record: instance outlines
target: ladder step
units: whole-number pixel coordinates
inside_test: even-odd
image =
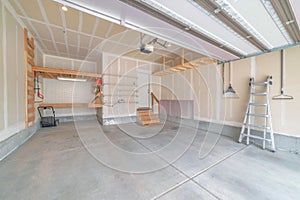
[[[262,86],[267,85],[270,83],[268,82],[255,82],[251,84],[257,86]]]
[[[265,104],[255,103],[249,103],[249,105],[254,106],[259,106],[264,107],[262,106],[267,106],[269,104]]]
[[[256,96],[266,96],[268,94],[266,92],[262,92],[260,93],[251,93],[251,95]]]
[[[265,139],[262,137],[257,136],[253,135],[247,135],[246,133],[242,133],[243,135],[243,137],[255,138],[256,139],[265,140],[269,142],[271,142],[271,139]]]
[[[246,126],[262,129],[265,129],[270,130],[270,127],[266,126],[263,126],[254,124],[250,124],[244,123],[245,127]]]
[[[248,116],[261,117],[266,118],[270,116],[266,114],[257,114],[251,113],[247,113]]]

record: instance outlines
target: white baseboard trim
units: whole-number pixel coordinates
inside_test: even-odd
[[[24,129],[25,129],[25,122],[19,122],[17,123],[16,123],[12,125],[1,131],[0,132],[0,142],[3,141],[19,132]]]

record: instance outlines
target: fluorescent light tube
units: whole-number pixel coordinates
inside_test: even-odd
[[[61,77],[57,77],[58,80],[69,81],[82,82],[86,82],[87,80],[88,79],[75,78]]]

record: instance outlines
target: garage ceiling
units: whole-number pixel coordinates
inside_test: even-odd
[[[221,61],[233,60],[251,56],[299,44],[300,38],[299,28],[300,14],[300,0],[184,0],[173,1],[167,0],[103,0],[99,1],[73,0],[56,0],[57,2],[68,5],[87,12],[97,15],[124,26],[138,30],[163,39],[173,43],[217,59]]]
[[[180,55],[181,47],[189,50],[185,54],[193,54],[192,58],[207,56],[215,58],[221,61],[228,61],[260,54],[299,44],[300,38],[299,24],[300,20],[300,0],[294,0],[179,0],[175,2],[168,0],[103,0],[99,1],[85,0],[7,0],[33,35],[44,53],[48,54],[81,59],[87,59],[94,60],[98,58],[100,51],[92,51],[99,43],[103,44],[101,51],[117,54],[126,54],[130,56],[151,61],[161,60],[161,55],[171,56],[175,54]],[[170,53],[156,52],[150,55],[141,55],[138,50],[140,43],[140,32],[147,34],[144,39],[146,42],[159,37],[162,41],[166,41],[173,46],[167,49]],[[69,11],[64,13],[61,9],[62,4],[69,6]],[[160,45],[155,48],[165,50]]]
[[[98,59],[101,52],[105,52],[113,54],[129,56],[148,61],[157,62],[162,62],[162,56],[175,58],[181,56],[181,47],[170,43],[167,44],[166,47],[171,46],[170,48],[165,48],[159,45],[155,45],[156,51],[149,55],[139,53],[140,41],[140,32],[130,29],[102,18],[96,15],[79,10],[74,7],[69,6],[67,12],[61,11],[62,4],[49,0],[8,0],[7,4],[14,10],[16,14],[23,22],[32,34],[43,53],[51,55],[79,59],[86,59],[94,62]],[[204,57],[198,53],[186,50],[185,55],[190,58]],[[143,42],[149,42],[156,37],[143,34]],[[166,41],[159,40],[160,44]]]

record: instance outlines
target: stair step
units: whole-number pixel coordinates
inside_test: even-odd
[[[140,107],[142,108],[137,108],[138,113],[140,111],[147,111],[152,109],[149,107]]]
[[[142,120],[142,121],[154,119],[158,119],[157,118],[156,116],[143,116],[139,118]]]
[[[247,113],[248,116],[261,117],[266,118],[270,116],[266,114],[259,114],[251,113]]]
[[[151,111],[146,111],[148,112],[139,112],[139,114],[138,112],[139,116],[144,116],[147,115],[145,116],[149,115],[153,115],[155,114]]]
[[[267,104],[254,103],[250,103],[249,105],[254,106],[259,106],[264,107],[262,106],[267,106]]]
[[[144,125],[155,124],[161,123],[160,122],[157,118],[156,120],[152,120],[142,121]]]

